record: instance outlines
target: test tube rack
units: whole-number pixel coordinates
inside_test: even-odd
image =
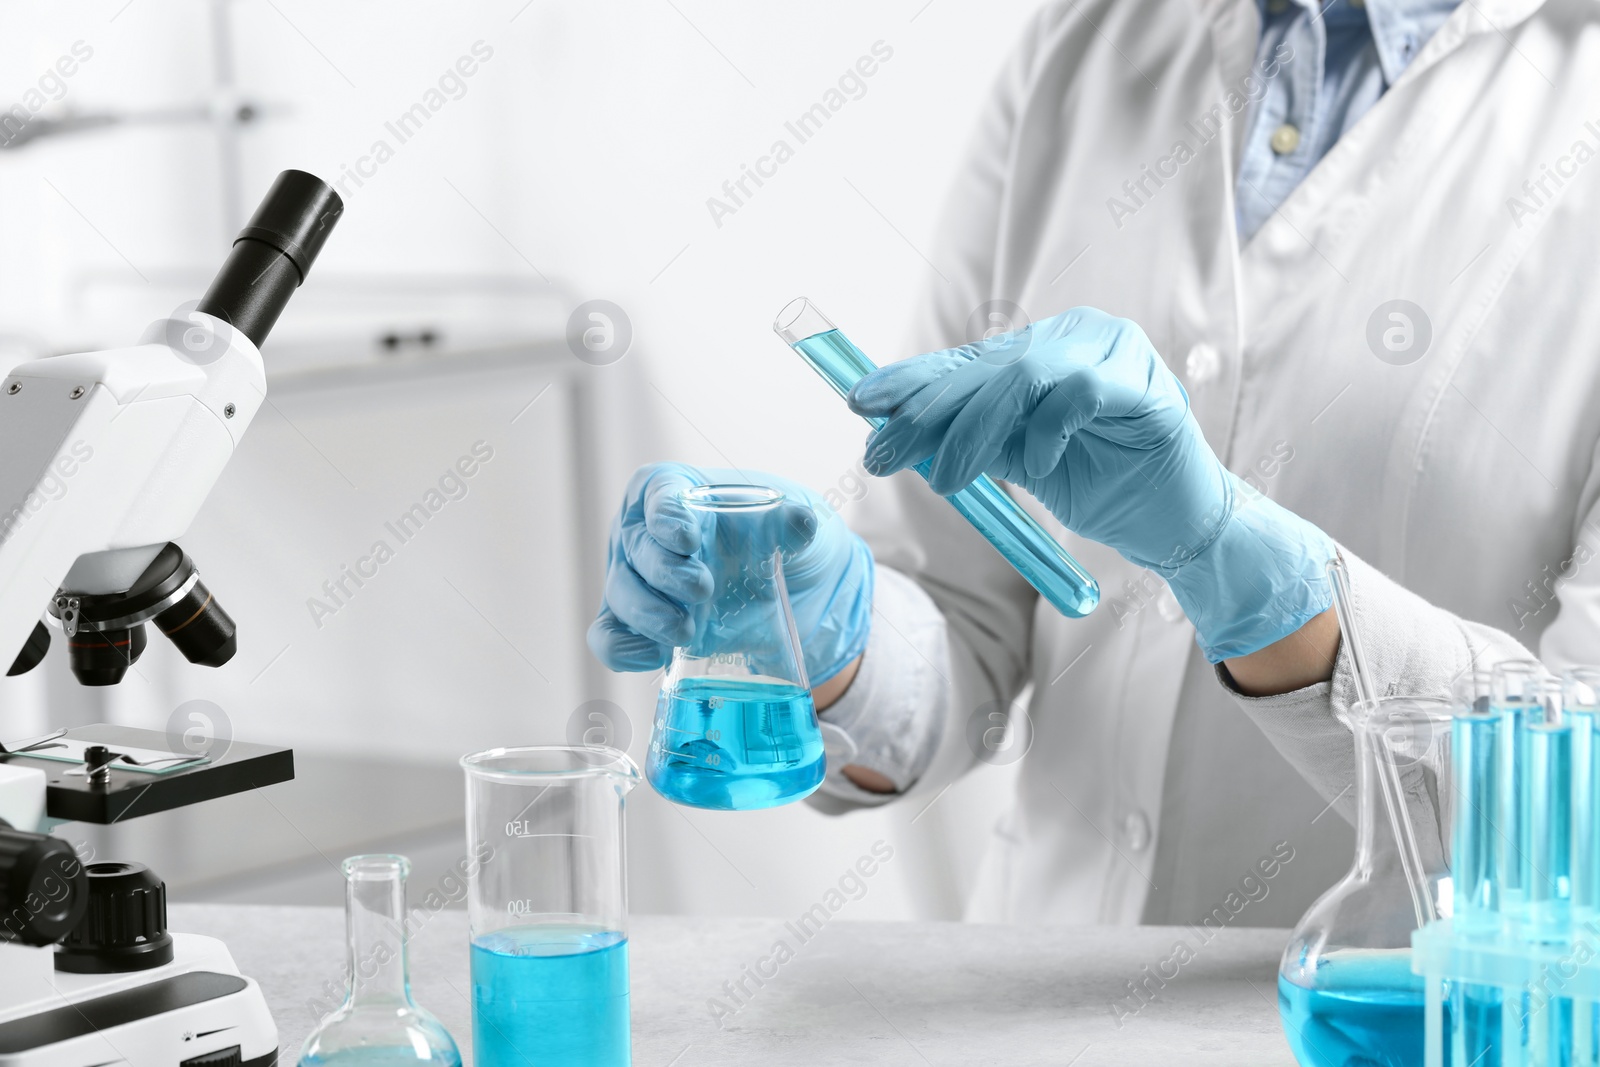
[[[1557,681],[1532,662],[1498,667],[1487,690],[1459,700],[1452,731],[1453,795],[1450,914],[1413,934],[1412,969],[1424,979],[1426,1067],[1600,1067],[1600,818],[1600,669],[1573,669]]]

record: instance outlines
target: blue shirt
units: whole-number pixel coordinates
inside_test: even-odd
[[[1257,0],[1263,22],[1257,57],[1262,70],[1281,44],[1287,44],[1294,54],[1269,81],[1257,105],[1243,149],[1236,192],[1237,227],[1242,241],[1248,240],[1340,138],[1398,78],[1460,0]]]

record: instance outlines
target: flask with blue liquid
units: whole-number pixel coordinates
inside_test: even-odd
[[[721,810],[753,810],[790,803],[813,793],[825,776],[824,746],[804,666],[803,653],[784,582],[783,551],[797,533],[785,527],[784,495],[776,489],[751,483],[698,486],[682,493],[682,501],[702,526],[697,557],[713,576],[710,600],[690,608],[695,630],[690,644],[676,648],[660,692],[646,765],[647,780],[667,799],[689,806]]]
[[[1450,878],[1451,829],[1458,811],[1452,763],[1453,706],[1447,700],[1395,697],[1356,702],[1351,715],[1355,744],[1355,779],[1352,785],[1355,812],[1356,852],[1351,870],[1310,908],[1294,930],[1281,962],[1278,1003],[1286,1037],[1301,1067],[1424,1067],[1426,1008],[1424,979],[1412,969],[1412,933],[1462,903]]]
[[[347,858],[340,867],[346,879],[346,919],[349,953],[347,958],[348,986],[345,1001],[324,1019],[302,1045],[299,1067],[461,1067],[462,1059],[453,1039],[436,1017],[413,1001],[408,972],[409,921],[405,903],[405,885],[410,861],[399,855],[363,855]]]

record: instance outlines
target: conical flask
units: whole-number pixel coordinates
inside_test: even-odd
[[[1279,1009],[1288,1041],[1301,1067],[1421,1067],[1424,1061],[1425,1007],[1423,979],[1411,971],[1411,934],[1423,924],[1451,913],[1454,895],[1448,862],[1456,800],[1452,784],[1452,704],[1443,700],[1397,697],[1357,703],[1351,714],[1355,745],[1356,852],[1351,870],[1311,906],[1293,932],[1280,964]]]
[[[712,594],[706,602],[691,606],[695,631],[689,645],[676,647],[659,696],[646,769],[647,780],[666,798],[685,805],[722,810],[749,810],[786,804],[810,794],[824,780],[825,757],[798,636],[784,582],[783,555],[787,548],[804,542],[780,491],[761,485],[723,484],[686,489],[681,499],[700,524],[701,542],[696,557],[712,574]]]
[[[461,1058],[455,1042],[437,1018],[413,1002],[409,984],[405,890],[410,861],[398,855],[364,855],[347,858],[341,866],[346,879],[346,914],[349,945],[349,987],[344,1003],[320,1023],[301,1048],[300,1067],[461,1067]]]

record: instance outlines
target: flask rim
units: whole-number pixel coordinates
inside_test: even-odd
[[[685,506],[695,510],[711,512],[746,512],[768,510],[781,505],[785,500],[785,493],[772,487],[755,483],[714,483],[687,488],[680,493],[680,499]]]
[[[404,855],[375,853],[350,856],[342,861],[340,868],[346,879],[352,881],[382,881],[398,877],[403,880],[410,876],[410,861]]]

